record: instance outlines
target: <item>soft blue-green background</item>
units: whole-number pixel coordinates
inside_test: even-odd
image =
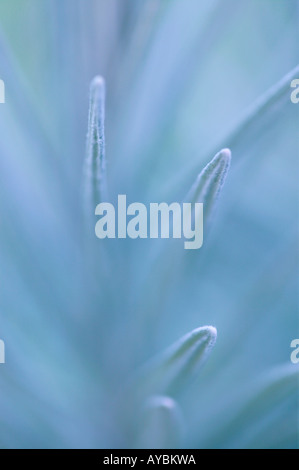
[[[132,446],[114,414],[114,396],[134,369],[194,327],[212,324],[218,328],[218,343],[197,382],[189,385],[179,400],[186,423],[182,447],[298,447],[298,389],[281,397],[274,389],[267,407],[256,404],[249,414],[239,412],[261,384],[274,371],[290,367],[290,341],[298,336],[298,106],[291,103],[287,95],[265,117],[257,115],[255,125],[232,150],[232,167],[201,253],[188,253],[163,301],[156,291],[160,276],[152,275],[150,282],[151,301],[143,297],[142,283],[156,247],[151,240],[114,244],[111,266],[107,272],[96,257],[99,244],[92,245],[94,265],[83,248],[81,201],[82,170],[87,126],[89,82],[96,73],[105,76],[107,88],[106,123],[106,149],[111,197],[125,193],[132,202],[178,201],[229,133],[238,123],[250,105],[298,64],[298,1],[287,0],[2,0],[0,6],[0,76],[6,83],[6,105],[0,105],[0,264],[0,336],[6,343],[6,364],[0,367],[0,447],[97,447]]]

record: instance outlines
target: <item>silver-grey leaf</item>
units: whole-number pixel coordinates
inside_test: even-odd
[[[87,214],[94,216],[95,206],[107,198],[106,164],[105,153],[105,136],[104,131],[105,109],[105,82],[102,77],[98,76],[93,79],[90,88],[90,95],[89,116],[87,140],[86,155],[84,169],[84,186],[85,210]]]
[[[177,402],[168,396],[153,396],[147,401],[140,419],[137,441],[137,448],[154,449],[170,449],[181,448],[181,445],[183,433],[183,420],[181,411]]]

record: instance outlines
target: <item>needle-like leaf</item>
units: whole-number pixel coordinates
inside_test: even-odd
[[[144,404],[150,397],[158,395],[164,395],[175,397],[179,395],[192,381],[197,376],[200,369],[207,359],[216,342],[217,332],[215,328],[211,326],[205,326],[193,330],[184,336],[160,355],[153,359],[137,372],[127,385],[125,392],[120,398],[119,404],[122,417],[127,426],[129,421],[132,429],[135,429],[144,411]],[[125,410],[124,416],[121,410]]]
[[[194,203],[199,202],[204,203],[205,220],[209,216],[215,204],[222,189],[230,166],[231,158],[231,153],[229,149],[224,149],[219,152],[214,157],[199,174],[194,184],[186,197],[186,201]]]
[[[215,328],[211,326],[205,326],[193,330],[171,346],[167,350],[144,367],[139,376],[142,380],[143,393],[148,395],[165,393],[170,394],[175,394],[189,383],[197,375],[199,370],[208,357],[215,344],[217,336],[217,332]]]
[[[181,411],[176,401],[168,396],[152,396],[147,402],[140,420],[138,435],[138,447],[140,448],[159,449],[157,448],[172,449],[179,448],[182,437],[182,416]]]
[[[167,292],[168,287],[180,273],[180,266],[182,262],[182,258],[186,252],[183,247],[182,239],[174,240],[166,245],[160,246],[153,260],[149,273],[149,277],[150,289],[147,283],[143,283],[143,289],[139,290],[144,293],[139,299],[149,298],[147,305],[150,312],[158,311]],[[204,223],[204,229],[209,220],[225,182],[230,165],[231,159],[231,153],[229,149],[221,149],[200,173],[183,202],[199,203],[203,203]],[[161,282],[152,287],[151,278],[160,278]],[[157,307],[156,304],[158,298],[159,305]],[[153,318],[152,312],[151,317]]]
[[[228,134],[221,142],[219,142],[216,148],[229,147],[235,153],[241,156],[242,149],[247,148],[252,139],[256,139],[259,134],[263,132],[264,128],[269,125],[269,121],[281,110],[281,106],[290,100],[290,84],[293,79],[298,77],[299,71],[299,64],[271,87],[246,110],[243,116]],[[192,163],[189,168],[172,181],[169,187],[173,193],[174,188],[180,187],[184,181],[188,181],[198,169],[198,163]]]
[[[258,429],[263,429],[263,426],[267,427],[268,418],[275,415],[274,410],[279,408],[284,402],[292,397],[294,398],[294,412],[296,412],[296,403],[298,395],[299,371],[299,367],[289,364],[279,368],[263,379],[259,386],[247,393],[248,397],[239,404],[239,410],[231,417],[231,421],[219,431],[219,443],[223,436],[234,436],[225,443],[225,447],[243,447],[245,442],[249,442],[252,437],[255,436]],[[240,437],[238,432],[244,425],[246,422],[246,427]],[[290,411],[292,415],[292,409]]]
[[[105,149],[104,120],[105,118],[105,83],[103,77],[97,76],[92,81],[90,89],[90,101],[86,156],[85,162],[84,175],[85,178],[84,185],[85,209],[87,214],[91,214],[93,216],[96,205],[103,201],[107,196],[106,168]]]

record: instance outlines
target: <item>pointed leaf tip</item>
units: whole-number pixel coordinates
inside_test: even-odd
[[[184,387],[198,372],[207,359],[216,342],[217,334],[217,330],[212,326],[205,326],[193,330],[184,336],[166,350],[151,363],[146,371],[148,388],[153,393],[172,393]]]
[[[97,76],[91,81],[90,88],[90,112],[94,111],[96,106],[100,112],[104,113],[105,88],[105,81],[103,77],[101,76]]]
[[[182,414],[177,402],[168,396],[151,396],[147,402],[143,410],[142,417],[139,424],[138,440],[140,448],[164,448],[168,449],[177,448],[180,446],[183,427],[183,423]]]
[[[179,389],[195,377],[200,369],[207,359],[216,342],[217,336],[217,330],[212,326],[206,326],[195,329],[184,336],[176,343],[166,351],[165,356],[163,370],[169,374],[169,381],[168,390],[174,392]]]
[[[188,352],[194,352],[194,348],[196,348],[196,355],[197,359],[200,359],[203,354],[206,355],[207,351],[211,349],[214,345],[216,341],[217,337],[217,331],[215,327],[211,326],[203,326],[195,329],[181,338],[179,341],[169,348],[169,358],[170,362],[184,356]],[[197,350],[198,345],[200,346],[200,350]]]
[[[194,203],[197,202],[204,203],[204,207],[205,219],[207,219],[211,212],[217,200],[222,189],[230,166],[231,158],[231,150],[224,148],[214,156],[214,157],[199,174],[186,199],[187,200]]]
[[[96,75],[91,82],[91,86],[92,88],[101,87],[105,86],[105,82],[104,78],[100,75]]]
[[[225,148],[221,150],[220,151],[215,157],[219,156],[219,159],[228,165],[230,165],[231,159],[231,150],[227,148]]]
[[[136,416],[143,407],[146,399],[155,396],[165,396],[161,402],[160,398],[156,404],[160,409],[169,410],[173,409],[173,399],[189,386],[193,379],[197,377],[201,368],[208,358],[216,342],[217,336],[217,331],[215,327],[211,326],[204,326],[193,330],[182,337],[163,352],[146,364],[132,379],[128,385],[125,395],[126,407],[130,414],[130,419],[132,420],[133,409]]]

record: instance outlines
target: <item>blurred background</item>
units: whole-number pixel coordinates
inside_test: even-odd
[[[0,263],[0,336],[6,346],[6,363],[0,366],[0,448],[138,447],[139,423],[133,433],[124,398],[127,381],[143,364],[192,329],[209,324],[218,329],[218,339],[211,356],[194,381],[186,382],[175,399],[180,411],[179,437],[171,446],[195,448],[298,448],[299,434],[298,368],[290,362],[290,342],[299,335],[298,306],[298,105],[291,104],[288,77],[298,78],[298,34],[299,3],[295,0],[108,0],[2,0],[0,6],[0,77],[6,85],[6,103],[0,106]],[[82,172],[86,142],[90,81],[99,73],[106,79],[106,149],[109,192],[112,201],[120,194],[127,194],[129,202],[181,201],[199,172],[223,146],[232,148],[232,166],[200,251],[179,255],[175,270],[167,270],[168,261],[154,267],[159,240],[114,240],[103,255],[101,241],[84,235],[82,207]],[[261,99],[271,104],[261,110],[255,105]],[[142,445],[153,446],[151,431]],[[253,116],[247,126],[242,124],[248,115]]]

